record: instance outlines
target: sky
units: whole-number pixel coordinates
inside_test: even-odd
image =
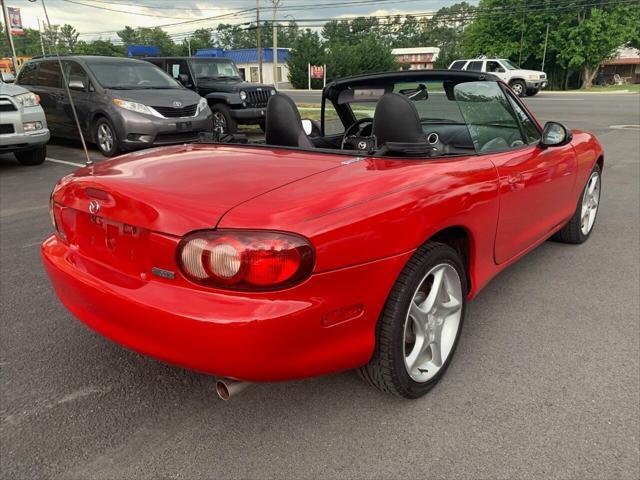
[[[215,28],[218,23],[242,24],[256,20],[256,0],[59,0],[45,0],[51,23],[61,25],[67,23],[73,25],[81,35],[79,39],[88,40],[103,38],[115,38],[115,32],[127,25],[134,27],[160,26],[180,22],[180,24],[163,27],[170,35],[193,31],[198,28]],[[276,20],[287,22],[293,18],[304,25],[303,20],[320,19],[316,23],[323,23],[329,18],[363,15],[416,14],[432,12],[455,3],[460,0],[279,0]],[[20,8],[24,27],[37,28],[38,20],[45,22],[41,0],[7,0],[7,6]],[[261,19],[271,20],[273,13],[272,0],[260,0]]]

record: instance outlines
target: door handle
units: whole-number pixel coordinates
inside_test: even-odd
[[[525,184],[524,175],[520,173],[516,174],[513,174],[508,176],[508,182],[511,188],[514,189],[524,188]]]

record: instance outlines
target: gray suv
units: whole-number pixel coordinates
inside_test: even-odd
[[[43,163],[46,157],[46,145],[50,136],[44,112],[40,106],[38,96],[22,87],[10,84],[13,80],[13,74],[2,73],[0,80],[0,153],[12,153],[22,165],[37,165]]]
[[[212,114],[206,100],[192,91],[185,88],[160,69],[144,61],[127,58],[92,56],[70,56],[63,56],[62,62],[85,138],[95,143],[104,155],[113,156],[122,151],[153,146],[192,142],[198,139],[199,133],[212,130]],[[53,137],[79,138],[72,111],[66,94],[58,61],[50,57],[37,57],[26,63],[20,70],[17,81],[39,96]]]

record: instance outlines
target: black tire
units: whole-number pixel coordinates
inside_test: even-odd
[[[597,195],[598,199],[598,207],[602,190],[601,171],[600,167],[597,163],[590,174],[578,200],[575,212],[568,223],[551,238],[560,242],[572,244],[582,244],[589,238],[595,226],[595,222],[599,208],[596,209],[592,226],[585,235],[582,229],[582,205],[586,190],[593,175],[597,172],[599,185]]]
[[[520,80],[514,80],[509,83],[510,88],[512,89],[514,93],[520,97],[525,97],[526,95],[526,85],[524,81]]]
[[[231,134],[237,132],[237,123],[231,116],[229,107],[223,104],[216,104],[212,107],[213,121],[213,127],[214,131],[221,128],[221,133],[229,133]]]
[[[468,289],[464,265],[458,253],[447,245],[436,242],[428,242],[416,251],[399,276],[389,295],[376,328],[376,345],[370,362],[358,370],[360,377],[372,386],[384,392],[408,399],[414,399],[423,396],[437,384],[444,374],[452,359],[459,340],[466,313],[466,296]],[[416,382],[409,375],[405,366],[404,349],[404,332],[407,313],[416,291],[427,273],[434,267],[444,263],[454,268],[459,278],[462,290],[461,313],[458,329],[451,351],[437,373],[427,382]]]
[[[117,133],[111,122],[105,117],[100,117],[95,123],[93,133],[95,143],[102,154],[107,157],[112,157],[119,154],[121,150]],[[105,137],[103,140],[103,135],[111,135],[111,141],[108,141]]]
[[[42,146],[36,149],[14,152],[14,155],[18,161],[21,165],[30,166],[40,165],[45,161],[46,157],[46,146]]]
[[[526,95],[529,96],[533,96],[537,95],[540,91],[541,90],[537,89],[533,88],[535,89],[527,89],[526,91]]]

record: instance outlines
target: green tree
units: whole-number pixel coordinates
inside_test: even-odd
[[[166,55],[172,55],[179,52],[179,48],[167,33],[159,27],[139,27],[134,29],[128,26],[122,30],[117,32],[118,36],[125,45],[142,45],[157,46],[160,50],[161,54]]]
[[[522,0],[481,0],[476,13],[476,20],[464,31],[463,54],[470,57],[482,54],[509,58],[529,68],[540,68],[543,58],[545,33],[548,24],[550,29],[545,62],[545,66],[555,87],[567,88],[572,77],[578,77],[580,86],[584,88],[590,87],[600,63],[613,55],[618,47],[633,41],[638,35],[640,12],[640,5],[636,3],[619,3],[608,0],[570,0],[561,4],[551,0],[544,0],[544,4],[532,7]]]
[[[30,56],[41,55],[42,51],[40,41],[40,35],[38,30],[27,28],[25,28],[23,35],[13,37],[14,46],[16,50],[16,54],[19,56]],[[0,56],[7,57],[11,57],[11,52],[9,44],[5,41],[4,34],[2,32],[3,40],[0,44]],[[4,32],[4,25],[0,23],[0,31]]]
[[[383,43],[376,35],[370,34],[357,43],[353,44],[349,43],[345,43],[328,45],[328,49],[325,57],[327,66],[327,79],[330,80],[350,75],[379,72],[398,70],[400,66],[391,52],[391,48]]]
[[[74,52],[78,42],[78,38],[79,34],[74,27],[68,24],[64,24],[60,29],[59,36],[59,47],[61,52]]]
[[[308,84],[308,64],[318,65],[324,63],[324,51],[320,37],[316,32],[315,33],[308,29],[298,34],[291,48],[287,62],[289,70],[289,80],[295,88],[307,88]],[[322,80],[312,80],[312,86],[319,89],[322,85]]]
[[[453,5],[439,9],[427,23],[427,31],[426,36],[430,41],[431,45],[440,48],[440,52],[435,64],[436,68],[447,68],[450,63],[461,57],[463,36],[466,28],[472,23],[476,7],[464,1]]]
[[[75,53],[83,55],[93,55],[116,56],[125,56],[125,47],[121,46],[115,45],[109,40],[100,39],[87,42],[79,40],[75,48]]]

